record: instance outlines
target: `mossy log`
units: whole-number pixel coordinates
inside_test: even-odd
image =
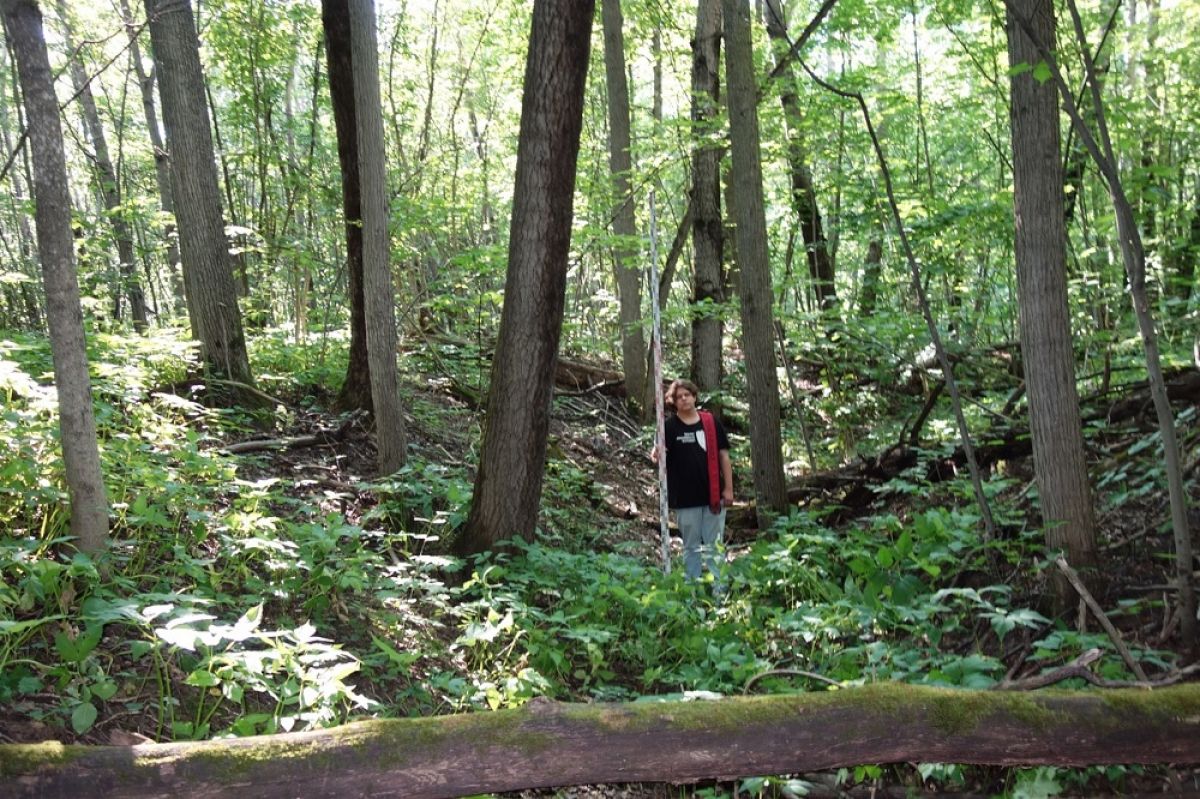
[[[0,782],[7,797],[288,797],[445,797],[539,787],[619,782],[682,781],[802,772],[861,764],[919,761],[1006,765],[1200,763],[1200,684],[1153,690],[1018,693],[967,691],[889,684],[811,694],[741,697],[710,701],[580,705],[539,700],[514,710],[412,719],[360,722],[335,729],[231,740],[132,746],[0,745]]]

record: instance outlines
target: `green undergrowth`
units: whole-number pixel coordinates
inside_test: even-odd
[[[1103,677],[1129,677],[1106,637],[1077,631],[1032,609],[1014,588],[987,578],[999,566],[1032,574],[1047,561],[1037,534],[1015,534],[985,545],[969,502],[923,507],[916,503],[832,530],[817,513],[795,512],[731,555],[718,583],[687,581],[607,536],[579,467],[555,463],[546,473],[546,535],[468,565],[446,555],[444,543],[464,522],[472,489],[466,463],[417,447],[400,473],[356,486],[371,501],[357,506],[345,489],[312,489],[261,459],[229,456],[219,446],[229,439],[286,432],[294,406],[249,414],[205,408],[189,395],[185,378],[194,367],[190,347],[167,335],[156,338],[92,337],[98,427],[113,517],[111,550],[93,560],[70,547],[47,351],[39,340],[6,339],[0,356],[0,690],[3,721],[40,722],[50,736],[97,743],[122,730],[162,741],[241,736],[328,726],[359,718],[421,715],[515,707],[539,695],[567,701],[644,701],[667,697],[810,691],[888,681],[979,689],[991,687],[1006,675],[1005,655],[1022,639],[1031,659],[1053,668],[1095,646],[1107,652],[1098,667]],[[321,340],[302,348],[281,334],[255,343],[256,368],[267,391],[317,406],[341,367],[325,359]],[[420,423],[450,427],[458,422],[425,398]],[[953,787],[963,770],[929,766],[927,778]],[[1135,656],[1160,669],[1172,664],[1169,654],[1135,648]],[[922,487],[901,480],[887,491],[916,497]],[[1066,781],[1068,772],[1042,771],[1036,779]],[[846,780],[868,781],[872,771],[847,772]],[[989,489],[1000,500],[1008,487],[998,478]]]

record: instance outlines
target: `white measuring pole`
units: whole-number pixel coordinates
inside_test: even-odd
[[[669,532],[665,434],[665,413],[662,389],[662,357],[661,316],[659,306],[659,279],[657,261],[657,225],[655,201],[655,193],[652,188],[649,195],[650,227],[650,272],[652,319],[653,385],[656,415],[656,435],[655,444],[658,455],[659,502],[661,546],[664,574],[670,574],[671,566]]]

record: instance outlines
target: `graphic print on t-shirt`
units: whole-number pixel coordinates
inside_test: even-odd
[[[677,442],[683,444],[698,444],[703,451],[707,452],[706,437],[703,430],[697,431],[686,431],[677,437]]]

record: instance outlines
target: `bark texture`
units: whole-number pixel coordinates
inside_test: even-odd
[[[761,523],[767,524],[769,512],[781,513],[787,506],[780,428],[779,386],[776,370],[772,290],[768,255],[757,112],[757,98],[748,6],[739,0],[722,0],[725,29],[727,78],[733,172],[731,180],[733,189],[742,331],[751,422],[751,454],[754,490]]]
[[[643,358],[646,346],[641,323],[641,271],[639,267],[640,247],[637,242],[636,217],[631,184],[632,163],[631,148],[631,120],[628,81],[626,71],[621,0],[601,0],[609,122],[609,160],[613,194],[616,210],[613,216],[613,232],[618,238],[614,251],[616,280],[619,300],[619,317],[622,359],[628,398],[631,403],[638,403],[644,395],[646,375]]]
[[[177,219],[185,288],[193,332],[201,343],[201,360],[210,376],[250,385],[252,378],[227,239],[225,234],[196,29],[190,0],[145,0],[160,92],[170,168],[173,203]]]
[[[336,401],[337,408],[372,410],[370,390],[370,370],[367,356],[365,303],[363,289],[363,244],[361,220],[361,206],[353,75],[347,0],[322,0],[322,19],[326,42],[329,88],[336,132],[345,224],[347,282],[350,307],[350,341],[347,371]]]
[[[726,299],[723,265],[723,231],[721,215],[720,163],[723,147],[717,136],[720,117],[720,45],[722,26],[721,0],[698,0],[695,38],[693,42],[691,119],[693,127],[692,177],[693,239],[694,264],[692,306],[691,378],[702,392],[719,391],[722,377],[722,349],[723,327],[720,312]]]
[[[125,747],[65,747],[59,744],[0,746],[0,771],[13,798],[100,796],[118,799],[185,795],[195,797],[253,796],[257,799],[363,796],[428,799],[556,786],[618,782],[679,781],[802,772],[865,764],[921,761],[1011,766],[1195,762],[1200,760],[1200,686],[1193,684],[1155,690],[1129,689],[1092,693],[1049,690],[1035,693],[979,692],[889,684],[829,692],[781,696],[727,698],[719,701],[576,705],[537,700],[519,709],[465,715],[364,722],[330,730],[219,741]]]
[[[13,51],[26,110],[33,167],[33,196],[36,204],[35,225],[44,286],[66,480],[70,499],[71,531],[80,549],[93,553],[103,548],[108,538],[108,506],[96,435],[78,283],[76,278],[67,173],[57,99],[55,95],[40,12],[34,0],[3,0],[0,6],[8,39]]]
[[[594,3],[590,0],[566,3],[555,0],[537,0],[534,7],[525,77],[504,299],[496,353],[493,362],[481,453],[470,516],[454,549],[463,556],[491,549],[494,542],[516,535],[532,536],[537,522],[543,478],[557,351],[561,331],[573,211],[573,199]]]
[[[364,309],[372,402],[376,429],[377,464],[380,474],[392,474],[406,462],[407,437],[399,398],[396,359],[397,340],[393,286],[391,273],[389,219],[386,180],[386,163],[378,72],[376,27],[373,0],[349,0],[352,59],[361,205]]]
[[[1066,241],[1058,98],[1054,83],[1038,81],[1032,69],[1011,77],[1011,118],[1014,180],[1015,248],[1019,302],[1019,321],[1035,470],[1048,547],[1065,552],[1070,565],[1091,572],[1097,564],[1095,526],[1075,378],[1073,342],[1069,321],[1066,279]],[[1052,44],[1055,40],[1054,4],[1049,0],[1017,0],[1013,8],[1031,21],[1040,40]],[[1010,17],[1007,30],[1010,63],[1034,65],[1040,61],[1036,46]],[[1069,605],[1075,594],[1064,578],[1056,574],[1055,587],[1061,606]]]

